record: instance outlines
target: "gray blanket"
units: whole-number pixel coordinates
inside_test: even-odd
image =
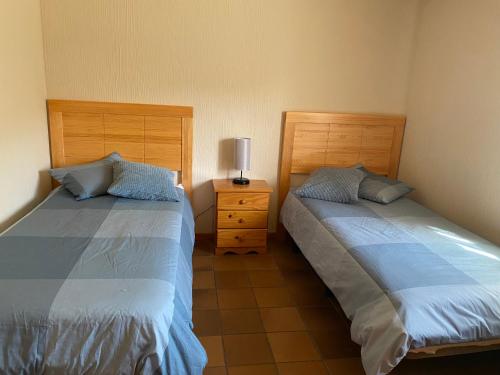
[[[188,199],[177,203],[129,200],[110,196],[105,196],[77,202],[65,189],[59,189],[37,209],[0,237],[0,374],[150,374],[154,373],[189,374],[201,374],[206,361],[206,354],[191,330],[191,290],[192,278],[191,259],[194,237],[194,223]]]
[[[352,320],[351,331],[352,339],[362,346],[362,361],[368,375],[388,374],[404,357],[410,349],[447,344],[462,343],[500,338],[500,248],[450,222],[409,199],[401,199],[387,205],[362,200],[356,204],[342,204],[311,199],[300,199],[290,192],[281,212],[282,221],[316,271],[337,297],[347,316]]]

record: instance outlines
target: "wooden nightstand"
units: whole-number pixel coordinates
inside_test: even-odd
[[[265,253],[267,246],[267,236],[269,201],[272,188],[263,180],[251,180],[249,185],[237,185],[232,183],[232,180],[213,180],[213,185],[216,196],[216,255],[220,255],[228,252],[234,252],[240,254],[244,254],[251,251],[255,251],[259,253]]]

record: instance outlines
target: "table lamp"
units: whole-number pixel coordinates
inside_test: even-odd
[[[250,170],[250,152],[251,140],[252,139],[248,138],[239,137],[234,139],[234,169],[240,170],[240,177],[233,179],[233,183],[240,185],[245,185],[249,184],[250,180],[243,177],[243,171],[247,171]]]

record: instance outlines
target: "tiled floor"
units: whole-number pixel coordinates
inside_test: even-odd
[[[205,375],[287,375],[314,374],[349,375],[364,374],[359,358],[360,348],[350,340],[349,323],[337,303],[293,244],[271,240],[267,255],[239,255],[213,256],[213,242],[200,240],[196,245],[193,261],[194,271],[193,294],[194,306],[193,317],[196,333],[207,351],[209,360]],[[397,375],[500,374],[500,351],[455,357],[418,360],[405,360],[392,373]]]

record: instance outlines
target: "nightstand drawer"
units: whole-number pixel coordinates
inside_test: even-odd
[[[219,193],[217,201],[217,209],[222,210],[268,210],[269,200],[269,193]]]
[[[268,222],[268,211],[218,211],[217,216],[217,227],[222,229],[227,228],[251,228],[266,229]]]
[[[267,229],[222,229],[217,231],[217,248],[232,247],[265,247],[267,239]]]

